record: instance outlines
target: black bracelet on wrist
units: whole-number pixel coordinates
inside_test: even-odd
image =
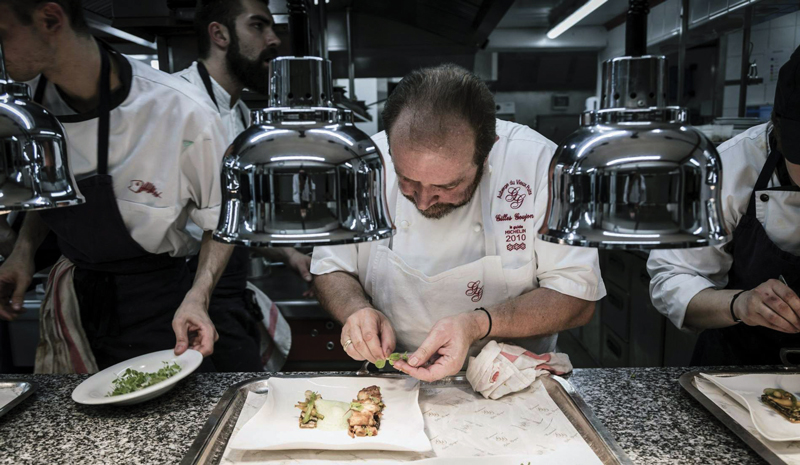
[[[485,312],[489,320],[489,325],[487,333],[482,338],[481,336],[480,340],[486,339],[484,338],[488,337],[491,332],[492,328],[492,318],[489,312],[485,308],[481,307],[474,309],[474,311],[481,311]]]
[[[738,323],[742,321],[741,319],[737,318],[734,312],[734,303],[739,296],[746,291],[743,290],[735,294],[732,298],[730,304],[730,310],[731,316],[734,322]]]

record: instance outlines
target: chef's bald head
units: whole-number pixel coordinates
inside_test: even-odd
[[[391,142],[393,136],[405,139],[401,142],[436,147],[450,140],[474,141],[474,164],[482,166],[496,140],[495,104],[493,95],[483,81],[465,69],[453,64],[444,64],[434,67],[416,70],[403,78],[386,101],[382,115],[387,135]]]

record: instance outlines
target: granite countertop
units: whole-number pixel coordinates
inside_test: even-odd
[[[77,404],[71,400],[71,392],[87,376],[83,375],[25,375],[40,385],[37,392],[0,419],[0,464],[58,463],[127,464],[168,464],[179,463],[226,389],[233,384],[260,375],[251,373],[211,374],[195,373],[164,396],[136,406],[126,407],[96,407]],[[578,369],[569,379],[596,415],[632,460],[638,464],[755,464],[765,462],[699,404],[682,391],[677,379],[689,368],[623,368],[619,369]],[[21,377],[0,374],[0,380]]]

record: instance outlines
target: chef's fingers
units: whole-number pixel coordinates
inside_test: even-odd
[[[410,366],[415,367],[422,365],[430,359],[432,355],[436,354],[445,344],[449,335],[442,331],[437,331],[435,330],[430,333],[416,351],[409,356],[408,363]]]
[[[430,382],[436,381],[457,373],[461,369],[461,364],[455,362],[452,357],[441,357],[433,364],[426,367],[414,367],[401,360],[395,363],[394,367],[403,372],[421,381]]]
[[[380,342],[377,336],[377,321],[362,321],[362,325],[355,325],[351,328],[350,337],[352,341],[352,345],[357,352],[365,359],[373,363],[381,356]],[[369,334],[370,340],[366,339]],[[376,349],[373,353],[373,348]]]
[[[0,307],[0,320],[12,321],[16,319],[16,318],[20,316],[20,313],[15,312],[9,307]]]
[[[189,328],[193,333],[190,337],[190,348],[199,352],[205,357],[209,356],[213,354],[213,349],[216,336],[216,332],[212,324],[205,322],[199,322],[197,323],[191,322]]]
[[[792,325],[769,307],[762,302],[758,302],[753,305],[756,305],[755,310],[752,314],[752,319],[756,324],[786,333],[796,333],[797,331]]]
[[[800,297],[788,286],[777,280],[770,280],[773,292],[789,306],[796,315],[800,316]]]
[[[765,298],[763,303],[784,320],[790,324],[794,330],[793,332],[800,332],[800,320],[788,303],[783,300],[779,295],[773,292],[769,292]]]
[[[381,330],[380,328],[381,338],[382,358],[387,359],[390,354],[394,352],[396,345],[396,339],[394,331],[388,318],[382,318],[381,321]]]
[[[187,320],[184,316],[176,316],[172,322],[172,327],[176,337],[176,343],[174,351],[175,355],[181,355],[187,350],[189,342],[189,324]]]

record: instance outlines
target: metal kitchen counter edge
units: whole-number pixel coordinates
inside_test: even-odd
[[[259,373],[195,373],[165,395],[147,403],[128,407],[95,407],[76,404],[70,398],[72,391],[87,375],[24,375],[0,374],[0,380],[24,378],[35,381],[39,387],[36,393],[0,418],[0,464],[51,463],[179,463],[228,387],[241,381],[264,375]],[[691,368],[603,368],[576,370],[568,379],[629,457],[637,464],[696,463],[764,463],[755,453],[699,404],[681,389],[678,379]]]

